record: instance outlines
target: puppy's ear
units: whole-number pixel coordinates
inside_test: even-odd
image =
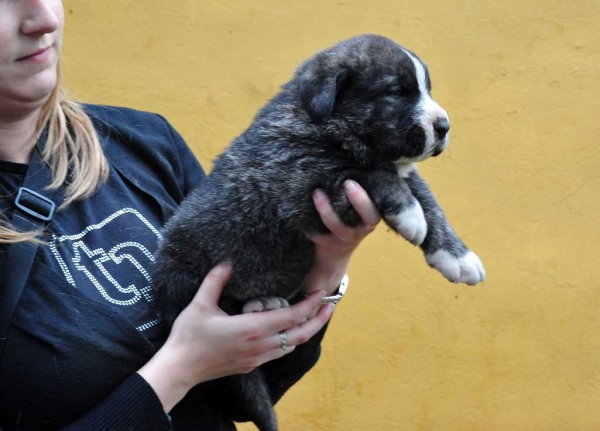
[[[338,70],[329,73],[322,71],[311,71],[302,78],[300,84],[300,99],[304,108],[308,113],[312,121],[321,122],[330,115],[333,110],[340,87],[348,75],[347,70]]]

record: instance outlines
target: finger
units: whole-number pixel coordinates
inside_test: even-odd
[[[282,331],[278,333],[271,336],[266,340],[265,347],[268,351],[273,350],[281,349],[282,350],[288,350],[296,345],[292,343],[287,334],[287,331]],[[284,337],[286,341],[284,343]]]
[[[314,244],[330,248],[347,248],[350,246],[355,247],[354,240],[350,241],[343,240],[334,235],[330,234],[324,235],[313,235],[308,237]],[[349,237],[351,235],[346,235]]]
[[[329,199],[321,189],[316,189],[313,193],[313,201],[323,223],[330,231],[336,237],[343,241],[347,241],[351,239],[351,233],[352,229],[344,224],[339,218],[332,207]]]
[[[327,322],[331,316],[335,308],[335,304],[326,304],[320,308],[316,316],[306,322],[285,331],[288,346],[294,346],[305,343],[317,333]],[[281,346],[281,337],[277,334],[278,338],[273,340],[273,344]]]
[[[232,268],[231,263],[220,263],[210,270],[201,285],[192,302],[193,303],[200,303],[218,304],[222,292],[231,274]]]
[[[294,351],[296,346],[290,346],[285,350],[280,347],[275,348],[268,351],[261,355],[258,359],[258,361],[261,365],[265,363],[273,360],[278,359]]]
[[[352,180],[348,180],[344,182],[344,189],[348,198],[348,199],[363,221],[364,224],[369,227],[373,227],[377,225],[381,219],[380,214],[367,193],[358,183]]]
[[[245,360],[242,360],[238,363],[236,368],[233,373],[229,372],[220,376],[223,377],[233,374],[246,374],[250,372],[264,364],[273,360],[278,359],[294,351],[296,346],[291,346],[284,350],[280,348],[274,349],[269,349],[260,354],[250,357]]]
[[[264,330],[264,333],[269,336],[278,333],[283,330],[296,326],[305,321],[311,313],[318,305],[320,301],[326,294],[324,290],[320,290],[312,293],[305,299],[298,303],[290,307],[266,311],[259,313],[253,313],[236,316],[237,317],[246,319],[248,324],[260,330]]]

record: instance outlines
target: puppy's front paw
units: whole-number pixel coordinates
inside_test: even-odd
[[[471,251],[461,257],[454,256],[445,250],[439,250],[431,254],[426,255],[426,259],[428,264],[439,271],[450,281],[456,283],[465,283],[469,285],[475,285],[485,280],[486,274],[480,258],[476,254]]]
[[[277,309],[287,307],[290,305],[285,299],[278,297],[259,297],[250,300],[244,304],[242,311],[244,313],[248,313],[264,311]]]
[[[423,210],[420,204],[416,200],[413,205],[409,207],[397,214],[386,216],[388,223],[395,228],[400,235],[414,245],[419,245],[423,243],[427,234],[427,224]]]

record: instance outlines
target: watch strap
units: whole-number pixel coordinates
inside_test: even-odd
[[[349,282],[349,278],[346,273],[343,278],[338,287],[337,292],[335,295],[323,297],[320,302],[321,305],[329,303],[337,304],[342,298],[346,292]]]

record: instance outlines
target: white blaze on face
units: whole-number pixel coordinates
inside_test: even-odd
[[[406,53],[413,62],[421,96],[417,111],[417,120],[425,132],[426,136],[426,146],[425,151],[427,153],[433,150],[437,143],[437,139],[433,124],[436,120],[444,119],[448,120],[448,116],[445,110],[438,105],[432,98],[427,88],[426,72],[422,63],[413,55],[409,52],[405,50]],[[448,136],[445,136],[443,146],[446,147],[448,140]]]

